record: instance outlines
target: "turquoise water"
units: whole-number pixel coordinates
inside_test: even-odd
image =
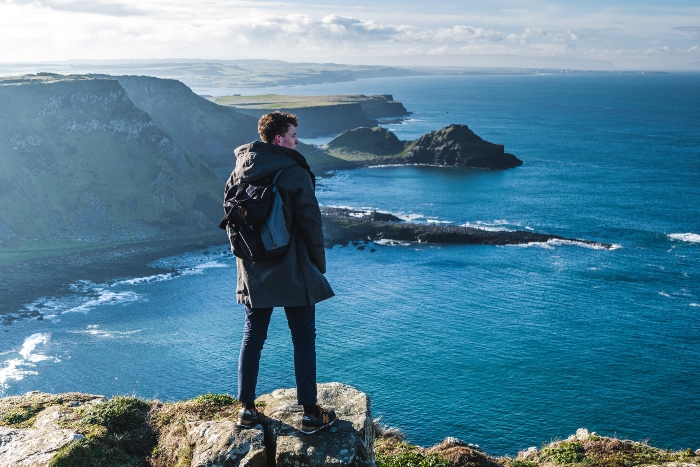
[[[374,415],[404,430],[411,442],[427,445],[452,435],[483,446],[490,454],[506,454],[575,432],[580,427],[672,448],[700,448],[700,377],[700,92],[699,75],[629,75],[425,77],[371,80],[279,90],[288,93],[391,93],[414,113],[403,125],[387,125],[405,140],[452,123],[463,123],[526,162],[522,167],[500,172],[422,167],[380,167],[341,172],[319,181],[317,191],[321,204],[383,210],[420,222],[438,222],[498,229],[525,229],[614,244],[612,251],[563,242],[505,247],[481,246],[373,245],[361,251],[351,245],[328,249],[329,279],[338,296],[318,305],[319,381],[346,381],[371,395]],[[168,400],[185,398],[209,391],[235,393],[237,357],[242,325],[242,311],[234,301],[235,265],[224,246],[164,259],[152,265],[171,272],[94,284],[88,276],[73,281],[59,297],[28,297],[18,311],[41,308],[47,317],[43,322],[26,320],[5,327],[0,334],[0,393],[8,395],[35,389],[52,392],[76,390],[112,395],[129,393]],[[276,313],[263,357],[259,386],[260,393],[294,385],[291,344],[283,313]]]

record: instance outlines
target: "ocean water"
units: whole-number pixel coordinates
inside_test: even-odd
[[[391,78],[273,90],[284,94],[389,93],[414,113],[404,123],[385,125],[407,140],[452,123],[467,124],[478,136],[501,145],[524,161],[523,167],[502,171],[425,167],[378,167],[339,172],[318,182],[317,195],[323,205],[383,210],[417,222],[434,222],[494,229],[523,229],[613,244],[613,249],[587,247],[570,241],[507,247],[412,245],[392,243],[335,246],[327,251],[328,276],[337,296],[317,306],[319,381],[342,381],[371,395],[374,416],[404,431],[411,442],[429,446],[451,435],[480,445],[490,454],[510,454],[574,432],[579,427],[675,449],[700,447],[700,166],[700,75],[637,74],[553,75],[534,76],[470,76]],[[219,247],[161,259],[152,264],[154,274],[95,283],[91,277],[74,278],[61,295],[28,297],[16,312],[42,310],[44,321],[24,319],[0,330],[0,395],[19,394],[29,390],[130,394],[173,401],[212,391],[235,394],[237,357],[244,314],[235,301],[235,263],[223,244]],[[294,385],[291,343],[283,312],[276,312],[262,359],[258,393]],[[268,90],[233,90],[254,94]]]

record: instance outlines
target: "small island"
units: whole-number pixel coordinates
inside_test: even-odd
[[[465,125],[453,124],[442,129],[428,133],[413,141],[401,141],[391,132],[381,127],[369,128],[358,128],[344,132],[327,144],[324,148],[328,153],[337,158],[363,165],[400,164],[432,165],[489,169],[506,169],[520,166],[523,162],[512,154],[504,153],[504,146],[488,142],[479,137]]]

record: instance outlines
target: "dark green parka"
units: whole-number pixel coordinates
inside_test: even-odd
[[[257,141],[235,148],[236,166],[226,186],[243,181],[252,182],[267,178],[281,169],[286,168],[279,177],[276,184],[283,202],[285,221],[292,237],[289,250],[280,260],[269,262],[251,262],[237,257],[237,301],[253,308],[312,305],[333,296],[333,292],[325,277],[326,265],[321,216],[311,173],[304,156],[294,150],[272,144]]]

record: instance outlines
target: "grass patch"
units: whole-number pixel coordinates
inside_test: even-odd
[[[209,404],[222,406],[234,404],[238,402],[237,399],[227,394],[212,394],[208,393],[196,397],[191,400],[194,402],[200,404]]]
[[[376,455],[376,463],[377,467],[454,467],[454,464],[436,454],[425,454],[416,448],[405,445],[406,449],[397,453],[388,455],[380,454]]]
[[[585,451],[582,444],[576,440],[575,442],[563,442],[559,444],[552,445],[543,449],[542,459],[546,461],[550,461],[560,465],[563,465],[582,462],[585,457]]]

